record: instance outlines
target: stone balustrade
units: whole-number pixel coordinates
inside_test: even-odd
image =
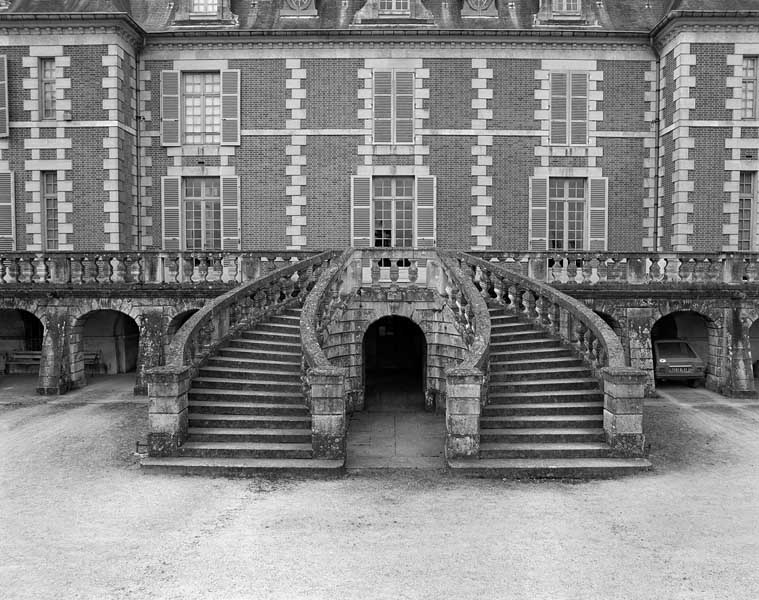
[[[187,436],[187,393],[198,368],[215,350],[240,331],[283,311],[289,306],[302,303],[337,253],[330,251],[288,265],[260,278],[247,282],[217,297],[192,316],[177,332],[167,351],[165,366],[153,368],[146,373],[149,401],[149,449],[152,456],[172,454]]]
[[[397,248],[373,248],[356,251],[356,255],[361,257],[361,284],[369,286],[387,286],[401,284],[407,284],[425,287],[428,282],[428,269],[431,261],[438,260],[435,251]]]
[[[543,282],[554,284],[582,285],[625,284],[637,285],[652,284],[742,284],[759,282],[759,253],[689,253],[579,252],[487,252],[469,252],[474,256]]]
[[[225,285],[240,283],[259,278],[293,262],[302,261],[317,254],[316,252],[202,252],[198,251],[188,252],[137,251],[131,252],[48,252],[44,253],[26,252],[0,254],[0,286],[17,284],[30,285],[89,285],[94,286],[128,284],[181,285],[214,284]]]
[[[620,339],[601,318],[583,304],[549,285],[522,275],[505,267],[502,263],[494,263],[463,253],[452,254],[484,299],[498,303],[574,347],[577,352],[603,382],[604,400],[604,428],[607,441],[617,454],[628,456],[642,455],[644,448],[644,437],[642,431],[642,417],[645,377],[644,371],[627,367]]]

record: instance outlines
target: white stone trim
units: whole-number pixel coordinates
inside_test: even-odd
[[[153,113],[146,109],[152,98],[151,91],[146,88],[152,77],[151,71],[145,67],[144,61],[140,60],[138,67],[139,90],[138,94],[139,112],[142,118],[136,126],[140,128],[139,173],[140,187],[138,191],[140,199],[140,226],[138,247],[149,248],[154,246],[154,239],[152,235],[153,220],[150,214],[153,204],[153,178],[147,175],[152,166],[152,159],[147,150],[152,147],[154,139],[160,139],[160,134],[158,130],[152,131],[148,129],[148,123],[152,123]],[[156,182],[160,185],[160,179]]]
[[[491,151],[493,143],[493,136],[487,127],[493,118],[492,100],[493,96],[493,89],[491,85],[493,74],[492,68],[488,68],[487,59],[472,59],[472,68],[477,74],[472,80],[472,89],[476,91],[476,97],[472,99],[472,108],[476,116],[472,120],[472,130],[478,133],[476,142],[472,147],[471,155],[477,161],[471,168],[471,175],[474,181],[471,187],[472,203],[471,209],[472,226],[471,224],[472,250],[485,250],[493,246],[492,228],[493,222],[492,211],[493,199],[492,192],[493,180],[492,171],[493,159]]]
[[[655,232],[662,229],[657,229],[656,218],[656,198],[658,182],[658,171],[659,167],[656,163],[657,154],[656,123],[658,115],[656,113],[659,78],[656,62],[652,61],[649,69],[645,74],[645,80],[649,85],[649,90],[645,92],[645,100],[649,106],[644,115],[644,120],[650,124],[650,134],[644,141],[644,149],[648,151],[648,155],[644,159],[644,191],[643,204],[644,210],[643,227],[645,234],[642,244],[643,249],[649,251],[655,251],[660,249],[654,247]]]
[[[304,83],[306,78],[306,70],[302,66],[301,59],[286,59],[286,68],[289,72],[285,87],[288,92],[287,104],[288,118],[286,122],[286,128],[290,136],[289,144],[285,148],[286,155],[290,157],[290,162],[287,168],[288,185],[285,190],[285,194],[290,200],[290,205],[286,207],[286,214],[291,222],[286,228],[286,235],[289,239],[288,250],[298,250],[304,248],[307,244],[307,237],[305,231],[307,224],[307,217],[304,210],[307,204],[305,167],[307,158],[304,150],[307,142],[307,136],[301,135],[301,126],[306,116],[306,107],[305,102],[306,88]]]

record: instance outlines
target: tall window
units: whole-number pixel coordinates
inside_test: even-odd
[[[739,210],[738,251],[751,251],[753,246],[752,239],[753,228],[752,225],[752,218],[754,201],[756,172],[740,172],[739,200]]]
[[[40,58],[39,63],[40,87],[39,93],[40,107],[40,115],[42,120],[50,120],[56,118],[56,92],[55,59],[51,58]]]
[[[550,79],[551,95],[550,127],[551,145],[586,145],[588,136],[588,74],[584,72],[553,72]]]
[[[554,13],[561,14],[576,14],[580,12],[580,0],[553,0],[552,5],[552,9]]]
[[[410,144],[414,142],[414,73],[401,71],[374,71],[374,143],[383,144]]]
[[[548,246],[549,250],[580,250],[584,248],[585,196],[585,180],[580,178],[567,179],[559,178],[552,178],[549,183],[549,242]]]
[[[373,213],[374,233],[373,246],[378,247],[413,247],[413,241],[414,181],[414,177],[374,177],[373,182],[374,214]]]
[[[192,0],[192,13],[213,14],[218,13],[219,5],[219,0]]]
[[[380,13],[408,13],[410,9],[410,0],[379,0],[379,9]]]
[[[183,179],[183,195],[185,219],[185,237],[187,250],[216,250],[221,249],[221,217],[220,184],[219,178],[190,177]]]
[[[743,57],[743,76],[742,85],[743,107],[743,119],[756,119],[757,80],[757,57]]]
[[[219,144],[221,136],[221,76],[219,72],[211,73],[184,73],[183,78],[184,143],[201,145],[206,144]]]
[[[43,203],[42,212],[44,220],[44,235],[45,249],[50,250],[56,250],[59,248],[58,243],[58,205],[57,172],[41,172],[41,180],[42,202]]]

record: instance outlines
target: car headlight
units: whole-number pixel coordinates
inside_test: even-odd
[[[663,364],[667,362],[667,360],[663,358],[659,358],[661,359],[658,359],[658,362]]]

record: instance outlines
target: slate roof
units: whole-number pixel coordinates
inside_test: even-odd
[[[679,11],[713,13],[737,11],[759,11],[759,0],[622,0],[584,1],[584,22],[551,23],[535,19],[539,12],[540,0],[497,0],[498,17],[485,19],[462,18],[461,10],[465,0],[422,0],[425,7],[435,18],[432,24],[418,23],[419,27],[443,30],[518,30],[531,32],[569,29],[603,32],[651,32],[669,14]],[[286,0],[231,0],[232,11],[236,17],[233,27],[243,31],[312,30],[338,30],[357,29],[353,18],[368,0],[315,0],[319,17],[298,19],[284,17],[279,13]],[[34,13],[40,14],[75,13],[127,14],[148,32],[173,31],[176,8],[182,0],[10,0],[10,7],[0,10],[0,15]],[[358,26],[362,29],[408,27],[409,23],[401,24],[384,22]],[[198,28],[213,29],[213,25],[201,24]]]

